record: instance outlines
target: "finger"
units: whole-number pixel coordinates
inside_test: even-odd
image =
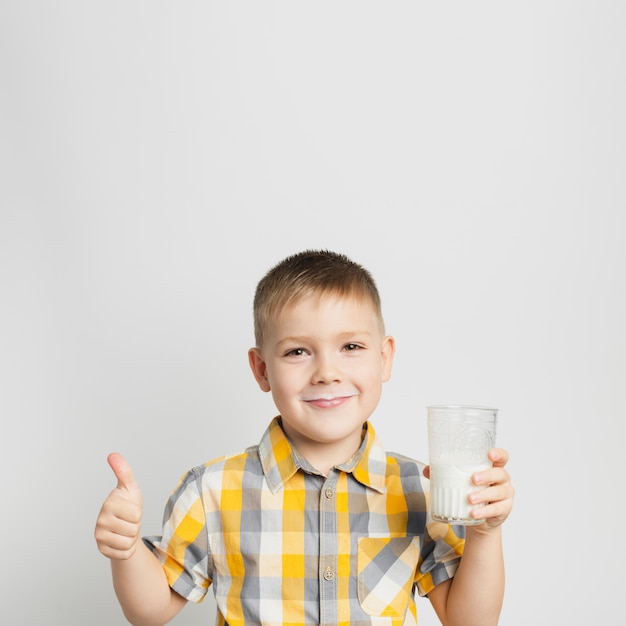
[[[119,519],[117,519],[108,525],[104,524],[96,527],[96,538],[105,541],[113,546],[115,541],[129,545],[137,540],[139,536],[140,528],[139,524]]]
[[[476,520],[485,520],[490,527],[495,527],[503,523],[509,516],[512,508],[505,502],[488,503],[483,507],[476,508],[471,511],[471,517]]]
[[[118,481],[117,487],[128,492],[133,495],[141,496],[141,492],[139,486],[134,477],[132,470],[130,466],[121,454],[117,453],[112,453],[106,458]]]
[[[129,549],[118,549],[104,544],[98,546],[100,553],[111,560],[127,560],[131,558],[134,554],[136,550],[136,544]]]
[[[508,500],[512,501],[514,494],[514,488],[508,483],[506,484],[498,485],[489,487],[472,492],[468,496],[470,503],[474,504],[491,502],[492,503]]]
[[[129,496],[128,492],[122,489],[116,488],[111,493],[103,505],[100,514],[103,522],[111,524],[113,520],[123,520],[133,524],[139,524],[142,517],[142,506],[140,502]]]
[[[102,532],[96,537],[98,548],[101,553],[109,558],[118,559],[125,559],[130,557],[135,552],[137,543],[136,538],[120,535],[110,532]]]
[[[482,519],[491,520],[493,526],[495,526],[504,521],[509,515],[512,509],[513,501],[513,494],[506,492],[496,493],[492,492],[494,499],[483,500],[483,494],[470,494],[469,501],[474,506],[471,512],[471,516],[475,519]]]
[[[497,484],[502,484],[510,482],[510,477],[508,473],[504,468],[494,465],[491,469],[487,469],[477,472],[472,475],[472,483],[478,486],[483,486]]]
[[[499,448],[491,448],[488,452],[488,456],[494,465],[500,467],[505,466],[509,459],[509,453],[505,449]]]

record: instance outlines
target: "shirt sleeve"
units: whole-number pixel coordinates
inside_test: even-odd
[[[148,546],[162,563],[170,587],[185,599],[198,603],[203,600],[212,581],[208,574],[209,554],[205,511],[202,499],[201,480],[196,470],[191,470],[181,480],[169,499],[164,511],[162,536],[143,537],[144,543]]]
[[[465,527],[460,525],[450,525],[439,522],[432,521],[427,524],[421,548],[420,557],[416,573],[415,582],[420,596],[425,596],[437,585],[451,578],[455,575],[462,555],[465,543]]]

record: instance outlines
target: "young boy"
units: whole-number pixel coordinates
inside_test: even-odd
[[[200,602],[212,584],[216,599],[219,625],[406,625],[418,623],[413,591],[428,597],[444,626],[488,626],[497,624],[504,592],[501,526],[512,508],[513,490],[505,466],[509,456],[502,448],[489,451],[493,467],[474,476],[474,482],[488,487],[471,495],[472,501],[488,503],[473,514],[484,523],[466,527],[435,523],[428,514],[428,467],[411,459],[384,451],[369,420],[380,399],[383,383],[390,378],[395,345],[385,333],[378,290],[369,272],[343,255],[325,251],[307,251],[288,257],[269,271],[258,285],[254,301],[255,347],[249,350],[249,364],[260,389],[271,393],[278,412],[259,443],[238,455],[217,459],[194,469],[184,476],[166,506],[162,537],[140,538],[141,492],[127,463],[118,453],[108,456],[118,484],[103,505],[94,531],[99,550],[111,560],[114,588],[127,619],[135,625],[166,624],[190,600]]]

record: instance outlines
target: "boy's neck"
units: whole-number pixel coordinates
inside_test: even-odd
[[[336,466],[344,464],[352,458],[357,452],[361,445],[365,431],[363,429],[358,432],[352,437],[336,442],[329,443],[313,442],[299,437],[297,433],[291,433],[289,428],[283,424],[283,429],[291,444],[306,461],[314,468],[325,476],[329,475],[331,469]]]

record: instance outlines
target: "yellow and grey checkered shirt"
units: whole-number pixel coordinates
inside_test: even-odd
[[[384,452],[371,424],[366,424],[363,442],[357,454],[349,461],[332,469],[325,478],[292,448],[281,427],[279,417],[272,420],[259,445],[248,448],[244,453],[215,460],[190,471],[184,476],[165,507],[163,536],[144,539],[162,562],[171,587],[186,599],[199,602],[212,584],[218,608],[217,625],[251,625],[277,626],[292,625],[409,625],[417,623],[414,589],[423,596],[439,583],[454,575],[464,546],[463,527],[440,524],[429,518],[422,464],[402,456]]]

